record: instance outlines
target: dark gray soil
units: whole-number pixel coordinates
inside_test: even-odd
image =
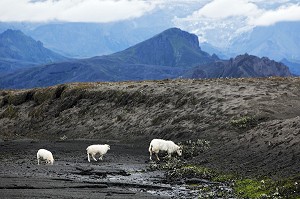
[[[0,142],[0,192],[1,198],[194,198],[198,196],[198,193],[187,189],[185,185],[172,185],[162,183],[164,174],[160,171],[148,171],[148,165],[147,161],[148,157],[147,148],[139,145],[128,145],[115,142],[105,142],[111,144],[111,150],[104,156],[104,160],[90,163],[87,160],[85,148],[90,144],[95,143],[104,143],[99,141],[90,141],[84,140],[57,142],[21,140],[17,141]],[[55,159],[54,165],[37,165],[36,157],[36,153],[39,148],[45,148],[52,151]]]
[[[75,83],[40,89],[8,91],[0,91],[0,139],[5,140],[23,139],[50,140],[99,139],[120,140],[121,143],[132,143],[134,148],[138,142],[147,146],[152,138],[170,139],[178,142],[187,140],[204,139],[210,142],[210,149],[188,161],[206,167],[247,176],[269,176],[277,178],[288,177],[299,175],[300,167],[300,78],[241,78],[240,79],[172,80],[107,83]],[[78,150],[83,155],[74,155],[72,160],[64,156],[57,160],[58,165],[62,164],[83,163],[85,156],[82,149]],[[51,145],[58,158],[67,151],[62,144],[57,146],[53,142]],[[9,160],[25,161],[22,154],[12,151],[13,155]],[[126,161],[127,156],[123,154],[116,154],[121,161]],[[147,147],[145,147],[143,153],[142,163],[146,159]],[[26,155],[31,156],[35,154],[36,148]],[[108,158],[104,161],[115,161]],[[74,169],[75,165],[67,165]],[[9,166],[8,161],[2,161]]]

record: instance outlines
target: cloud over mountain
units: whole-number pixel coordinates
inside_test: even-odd
[[[60,21],[77,22],[108,22],[128,19],[138,17],[154,9],[161,1],[123,0],[83,0],[37,0],[33,1],[27,0],[0,0],[0,21],[9,21],[13,22],[26,21],[35,22],[48,21],[52,21],[56,20]]]
[[[254,18],[250,20],[250,24],[252,24],[256,26],[267,26],[272,25],[279,22],[288,21],[300,21],[300,5],[299,3],[297,4],[293,4],[286,6],[282,6],[275,10],[270,10],[265,12],[256,18]]]
[[[184,17],[174,17],[173,21],[176,26],[189,31],[198,35],[201,42],[207,41],[216,46],[222,48],[226,48],[234,38],[238,37],[240,34],[251,31],[254,27],[261,26],[266,26],[285,21],[300,21],[300,2],[293,0],[276,0],[272,1],[252,0],[212,0],[191,14]]]

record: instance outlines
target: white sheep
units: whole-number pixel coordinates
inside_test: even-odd
[[[156,156],[158,161],[160,160],[158,156],[159,151],[167,151],[169,158],[171,157],[171,154],[176,152],[180,157],[182,155],[182,151],[181,147],[177,145],[172,141],[160,139],[153,139],[150,144],[149,149],[150,156],[150,160],[152,160],[152,153],[155,153]]]
[[[88,155],[91,155],[94,160],[97,161],[97,158],[96,160],[95,156],[98,152],[100,155],[99,160],[102,160],[103,159],[103,155],[105,155],[106,154],[109,149],[110,151],[110,146],[106,144],[102,145],[98,144],[99,145],[91,145],[85,150],[87,150],[88,160],[90,163],[90,156]]]
[[[53,165],[54,160],[53,156],[51,152],[45,149],[39,149],[37,153],[37,157],[38,165],[40,164],[40,160],[45,160],[46,163],[49,164]]]

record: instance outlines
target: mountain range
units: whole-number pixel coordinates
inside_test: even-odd
[[[221,60],[215,55],[211,55],[201,50],[197,36],[181,30],[177,28],[172,28],[162,32],[147,40],[137,44],[122,51],[109,55],[98,56],[86,59],[61,61],[57,63],[45,64],[24,70],[15,71],[14,73],[3,76],[0,80],[0,88],[22,88],[41,87],[70,82],[110,81],[145,80],[161,79],[182,77],[185,78],[203,78],[226,77],[262,77],[275,75],[278,76],[290,76],[291,74],[285,65],[272,61],[267,58],[259,58],[255,56],[245,55],[239,56],[234,59],[227,60]],[[23,43],[24,47],[28,51],[26,43]]]
[[[18,69],[28,68],[33,66],[67,60],[67,58],[56,53],[44,47],[41,41],[36,41],[30,37],[25,35],[24,33],[18,30],[14,30],[8,29],[0,35],[0,75],[6,74],[14,71]]]
[[[0,33],[9,28],[18,29],[22,30],[23,32],[36,40],[43,42],[44,46],[56,52],[68,57],[79,58],[86,58],[94,56],[105,55],[117,52],[125,49],[149,38],[154,35],[159,33],[168,28],[174,26],[171,21],[173,15],[169,12],[157,11],[136,19],[117,22],[105,23],[64,23],[60,22],[44,23],[8,23],[0,22]],[[228,59],[246,53],[260,57],[267,57],[274,60],[279,61],[286,59],[288,65],[295,75],[300,75],[298,65],[300,62],[300,45],[299,40],[300,22],[281,22],[270,26],[255,27],[248,31],[232,35],[232,39],[228,41],[228,45],[224,47],[218,46],[223,34],[223,29],[227,30],[225,26],[220,29],[210,30],[207,34],[206,42],[200,43],[202,50],[211,54],[215,54],[222,59]],[[194,33],[198,30],[205,31],[205,27],[202,27],[200,23],[188,24],[188,30]],[[187,11],[177,7],[174,11],[177,15],[184,16]],[[230,31],[224,31],[230,35]],[[160,23],[156,23],[159,19]]]

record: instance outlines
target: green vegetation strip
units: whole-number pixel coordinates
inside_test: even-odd
[[[167,179],[174,182],[179,181],[183,179],[204,179],[212,183],[222,183],[232,188],[235,197],[240,198],[262,199],[265,198],[283,198],[300,199],[300,176],[293,177],[288,179],[274,180],[267,178],[257,179],[243,178],[236,175],[230,174],[225,174],[215,171],[211,169],[196,165],[184,165],[178,160],[168,160],[161,168],[167,170],[166,175]],[[199,190],[203,192],[204,191],[208,190],[211,192],[208,187],[203,187],[199,182]],[[210,196],[212,197],[220,197],[219,193],[215,190],[216,191],[215,195]],[[190,185],[194,188],[198,186],[194,182]],[[223,192],[221,195],[225,197]],[[208,198],[203,196],[202,196],[204,198]]]

